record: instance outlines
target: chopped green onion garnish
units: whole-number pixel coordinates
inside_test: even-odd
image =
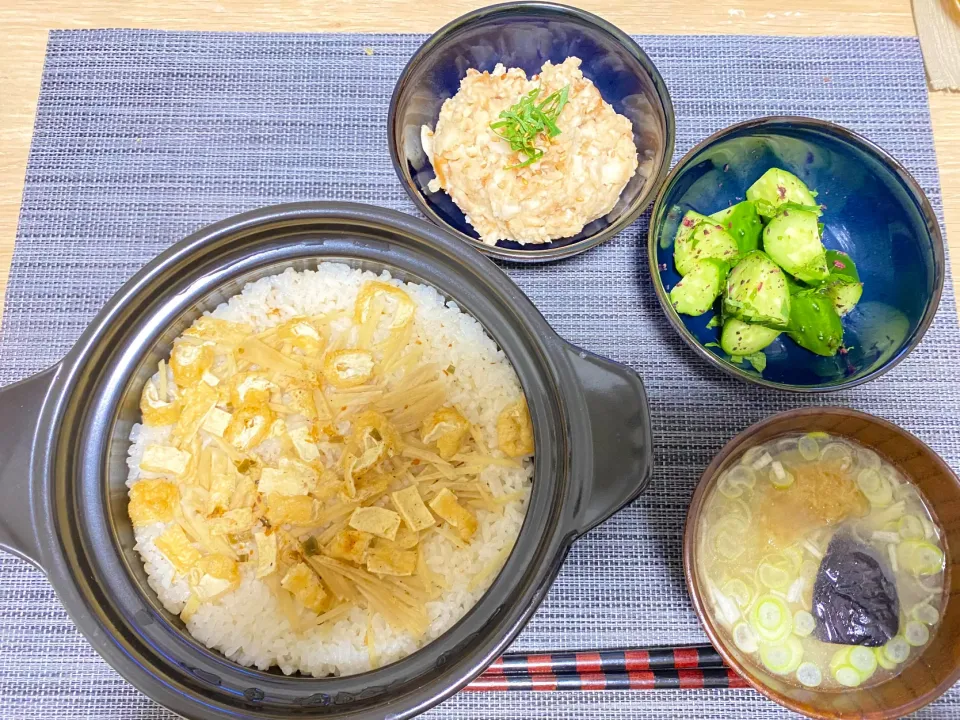
[[[910,646],[907,640],[902,636],[898,635],[889,641],[883,648],[883,653],[888,660],[894,663],[902,663],[906,661],[910,653]]]
[[[843,665],[834,670],[834,679],[840,684],[846,687],[856,687],[860,685],[862,681],[857,670],[852,667],[847,665]]]
[[[505,169],[514,169],[529,166],[543,157],[544,150],[536,146],[535,141],[541,134],[551,139],[561,133],[556,121],[567,102],[569,86],[549,95],[540,103],[536,102],[540,92],[539,88],[533,90],[510,108],[501,112],[497,121],[491,123],[490,127],[499,137],[508,142],[512,150],[524,157],[520,162]]]
[[[811,662],[804,662],[798,668],[796,672],[796,677],[799,682],[808,687],[815,687],[820,685],[822,681],[822,675],[818,666]]]
[[[930,635],[928,629],[923,623],[912,621],[907,623],[906,627],[904,631],[904,636],[906,640],[911,646],[918,647],[925,645],[929,639]]]
[[[852,649],[849,656],[849,665],[853,667],[860,675],[861,682],[865,682],[876,670],[878,663],[876,656],[872,648],[857,646]]]
[[[799,610],[794,613],[793,620],[793,633],[802,637],[808,636],[815,630],[816,622],[812,614],[804,610]]]

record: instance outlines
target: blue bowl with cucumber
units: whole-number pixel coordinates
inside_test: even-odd
[[[920,186],[894,158],[858,134],[826,121],[797,117],[771,117],[741,123],[716,133],[692,149],[671,171],[653,208],[648,245],[652,280],[669,321],[697,354],[733,376],[768,387],[803,392],[824,392],[847,388],[878,377],[899,362],[920,342],[939,305],[944,277],[945,254],[938,222]]]

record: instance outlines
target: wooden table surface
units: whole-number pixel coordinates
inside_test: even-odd
[[[332,0],[153,0],[145,4],[123,0],[82,0],[76,4],[64,0],[4,0],[0,5],[0,27],[6,28],[0,48],[0,304],[4,293],[14,244],[24,176],[42,70],[47,32],[52,29],[121,27],[195,30],[343,32],[431,32],[446,22],[484,3],[474,0]],[[681,34],[843,35],[848,34],[911,36],[916,34],[910,0],[783,0],[775,4],[765,0],[729,0],[723,3],[688,0],[566,0],[602,15],[628,33]],[[945,216],[955,278],[960,268],[960,93],[931,92],[930,106],[945,209]]]

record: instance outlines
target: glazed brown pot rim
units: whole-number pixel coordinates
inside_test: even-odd
[[[818,720],[859,717],[847,714],[822,712],[782,695],[758,681],[749,673],[744,671],[743,666],[729,650],[709,615],[695,579],[694,548],[696,540],[696,524],[692,521],[700,515],[706,494],[717,474],[718,469],[733,455],[740,451],[755,433],[772,424],[788,419],[841,414],[879,425],[897,434],[909,436],[929,451],[934,461],[945,474],[953,478],[955,484],[960,488],[960,479],[950,466],[929,446],[910,432],[878,416],[848,408],[836,406],[801,408],[778,413],[751,425],[729,440],[702,473],[688,507],[683,534],[683,564],[685,581],[692,605],[699,621],[710,641],[727,664],[754,689],[769,699],[790,710]],[[883,709],[870,717],[885,720],[903,717],[920,709],[936,700],[960,680],[960,662],[949,674],[932,688],[897,706]]]

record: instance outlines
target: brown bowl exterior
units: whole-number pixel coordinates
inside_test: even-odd
[[[960,479],[935,452],[913,435],[886,421],[871,415],[844,408],[831,407],[800,409],[777,414],[745,430],[728,443],[703,473],[689,507],[684,534],[683,558],[686,581],[695,611],[710,640],[724,658],[751,686],[774,701],[806,716],[826,720],[860,718],[879,720],[901,717],[933,701],[960,679],[960,569]],[[821,431],[853,440],[874,450],[897,467],[915,482],[928,501],[936,519],[942,529],[946,560],[945,588],[948,595],[941,624],[929,646],[896,677],[873,687],[842,692],[825,692],[794,687],[750,662],[721,632],[708,613],[702,588],[696,570],[696,529],[708,492],[719,477],[749,448],[784,434]]]

